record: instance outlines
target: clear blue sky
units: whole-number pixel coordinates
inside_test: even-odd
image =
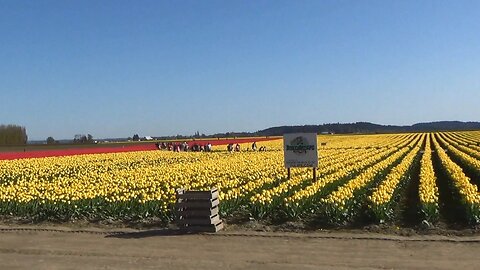
[[[341,1],[64,1],[38,1],[0,0],[0,123],[25,125],[30,139],[72,139],[75,134],[90,133],[96,138],[139,136],[191,135],[198,131],[207,134],[232,131],[254,131],[274,126],[366,121],[382,124],[408,125],[418,122],[445,120],[480,121],[480,1]]]

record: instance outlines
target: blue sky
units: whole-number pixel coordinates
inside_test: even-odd
[[[189,1],[0,1],[0,124],[18,124],[26,127],[30,139],[70,139],[80,133],[91,133],[95,138],[128,137],[134,134],[155,136],[202,133],[208,134],[232,131],[255,131],[273,126],[365,121],[383,124],[409,125],[418,122],[445,120],[479,121],[480,79],[480,1]]]

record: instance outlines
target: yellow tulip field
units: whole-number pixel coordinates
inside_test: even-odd
[[[124,220],[140,220],[152,217],[168,222],[172,220],[176,189],[183,188],[189,190],[207,190],[215,186],[220,190],[221,214],[226,218],[242,215],[257,219],[304,220],[308,218],[321,220],[333,224],[347,224],[361,220],[372,222],[388,222],[401,218],[407,210],[416,213],[419,221],[423,220],[434,223],[449,215],[448,211],[454,211],[468,223],[480,223],[480,131],[462,132],[418,133],[358,135],[318,135],[319,166],[316,180],[312,179],[312,169],[293,168],[289,180],[284,165],[282,139],[258,143],[258,147],[266,146],[267,151],[254,151],[228,152],[224,146],[214,146],[213,152],[176,152],[161,150],[6,160],[0,160],[0,215],[39,220],[67,221],[76,219],[99,220],[105,219]],[[245,143],[240,149],[247,149],[250,145]]]

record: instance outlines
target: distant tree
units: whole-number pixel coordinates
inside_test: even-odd
[[[52,137],[48,137],[46,140],[47,144],[54,144],[55,143],[55,139]]]
[[[140,138],[138,134],[134,134],[132,138],[133,141],[140,141]]]
[[[75,134],[73,142],[75,143],[84,144],[89,143],[93,143],[93,136],[90,134],[87,135],[83,134]]]
[[[0,125],[0,145],[23,145],[27,143],[28,138],[27,136],[25,127],[14,125]]]
[[[74,138],[73,142],[76,143],[81,143],[81,141],[84,135],[82,134],[76,134],[74,137]]]

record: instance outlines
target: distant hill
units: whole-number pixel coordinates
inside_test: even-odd
[[[438,122],[420,123],[412,125],[410,128],[411,131],[441,131],[446,130],[444,131],[463,130],[479,130],[480,128],[480,122],[470,122],[450,121],[440,121]]]
[[[317,133],[334,133],[338,134],[361,133],[385,133],[408,132],[422,132],[445,131],[479,130],[480,130],[480,122],[443,121],[438,122],[420,123],[408,126],[381,125],[367,122],[345,123],[336,123],[317,125],[289,126],[285,126],[273,127],[258,131],[255,134],[262,136],[279,136],[288,133],[306,132]]]

